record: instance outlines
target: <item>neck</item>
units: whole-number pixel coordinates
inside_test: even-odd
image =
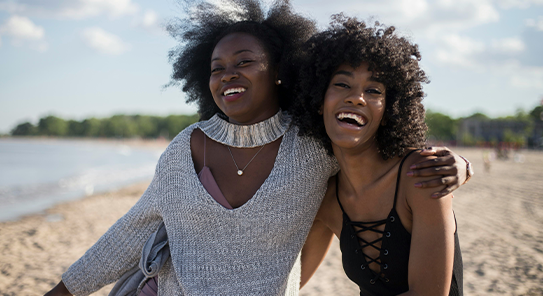
[[[249,114],[245,117],[228,117],[228,122],[238,125],[250,125],[264,121],[274,116],[280,109],[278,105],[276,107],[270,108],[262,112],[253,112],[259,114],[256,116],[253,114]]]
[[[393,166],[394,159],[384,160],[378,151],[377,144],[373,143],[368,147],[354,149],[348,148],[342,148],[332,144],[334,153],[338,161],[340,168],[339,176],[342,190],[346,190],[347,194],[359,195],[366,187],[376,183],[376,181],[385,175]]]

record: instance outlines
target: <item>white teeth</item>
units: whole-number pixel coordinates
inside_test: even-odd
[[[352,113],[339,113],[336,117],[340,120],[347,118],[355,120],[359,125],[364,126],[366,123],[363,117],[359,115]]]
[[[246,91],[246,89],[242,87],[238,88],[234,88],[228,89],[225,91],[224,91],[223,95],[226,96],[227,96],[234,93],[241,93]]]

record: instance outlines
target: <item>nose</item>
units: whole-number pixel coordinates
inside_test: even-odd
[[[345,98],[344,102],[349,104],[365,106],[367,105],[367,103],[363,96],[363,94],[359,93],[354,93]]]
[[[239,74],[236,71],[228,69],[228,70],[223,73],[225,74],[221,77],[221,81],[224,82],[228,82],[236,79],[239,78]]]

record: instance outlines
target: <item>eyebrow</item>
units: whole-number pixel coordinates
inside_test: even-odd
[[[337,75],[343,75],[351,77],[354,77],[353,73],[348,71],[342,70],[336,72],[331,76],[333,77]]]
[[[352,72],[343,70],[340,70],[336,72],[332,75],[332,78],[337,75],[344,75],[353,78],[354,76],[354,74]],[[382,83],[383,82],[376,77],[372,76],[368,79],[371,81]]]
[[[240,50],[239,50],[235,52],[234,51],[234,55],[237,55],[244,52],[248,52],[255,53],[252,50],[248,49],[242,49]],[[210,61],[220,60],[220,58],[218,57],[214,58]]]

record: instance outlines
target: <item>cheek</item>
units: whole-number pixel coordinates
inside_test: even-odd
[[[209,81],[209,88],[212,93],[213,93],[217,85],[217,81],[216,77],[212,76],[210,76]]]
[[[384,117],[386,107],[385,102],[384,100],[379,102],[375,105],[374,105],[376,112],[380,122],[380,125],[382,125],[386,124]]]
[[[325,97],[323,102],[319,110],[321,115],[323,115],[324,120],[326,121],[326,119],[333,115],[333,103],[328,92],[325,95]]]

